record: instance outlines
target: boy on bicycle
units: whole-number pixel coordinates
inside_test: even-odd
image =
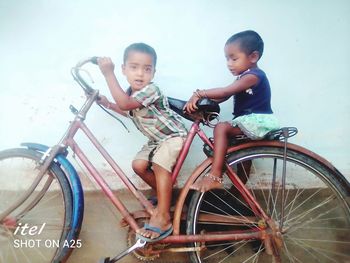
[[[175,112],[170,109],[167,98],[162,92],[157,85],[152,82],[155,72],[157,56],[155,50],[147,44],[141,43],[134,43],[127,47],[124,53],[124,59],[121,72],[125,75],[130,86],[126,92],[121,88],[114,73],[114,64],[110,58],[104,57],[98,59],[98,64],[110,90],[112,96],[115,102],[110,102],[105,96],[101,96],[99,103],[116,112],[131,119],[135,125],[149,140],[137,154],[132,163],[133,170],[148,184],[157,191],[158,204],[153,213],[148,224],[138,231],[139,238],[152,242],[160,240],[171,234],[173,229],[170,218],[170,208],[172,193],[172,187],[171,172],[181,150],[187,133],[186,129],[180,118]]]
[[[196,103],[200,98],[205,97],[221,102],[227,100],[234,95],[234,117],[231,123],[227,122],[221,122],[216,125],[214,131],[214,152],[212,168],[210,172],[205,177],[200,180],[196,181],[192,188],[203,192],[217,188],[221,188],[223,183],[222,174],[229,139],[239,135],[244,134],[251,139],[256,140],[263,139],[268,132],[279,128],[279,124],[277,119],[273,114],[271,106],[271,92],[269,82],[265,73],[258,66],[258,62],[263,53],[264,45],[263,41],[259,34],[251,30],[247,30],[236,34],[230,37],[225,44],[224,50],[228,68],[232,74],[236,79],[230,84],[224,87],[215,88],[195,91],[190,99],[185,106],[186,112],[194,112],[197,108]],[[247,171],[245,178],[240,176],[243,182],[245,183],[249,174],[251,163],[248,161],[243,163],[243,170]]]

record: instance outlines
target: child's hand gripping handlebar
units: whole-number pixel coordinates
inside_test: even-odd
[[[95,94],[95,97],[98,101],[100,98],[100,96],[98,96],[98,90],[93,89],[88,83],[81,75],[81,71],[83,71],[89,75],[90,76],[88,72],[81,68],[86,64],[91,63],[97,65],[98,65],[98,58],[100,57],[95,56],[79,61],[76,65],[76,66],[72,68],[71,73],[74,79],[81,87],[88,96],[91,95]],[[127,131],[130,132],[122,120],[121,120],[116,116],[104,108],[102,105],[98,104],[104,111],[120,122]]]

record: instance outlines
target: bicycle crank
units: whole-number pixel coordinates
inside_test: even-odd
[[[111,259],[108,257],[100,260],[99,263],[114,263],[116,262],[130,253],[139,248],[141,248],[145,246],[147,242],[143,240],[139,239],[138,239],[135,244],[123,252]]]

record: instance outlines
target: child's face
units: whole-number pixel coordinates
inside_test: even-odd
[[[256,56],[256,54],[251,53],[253,54],[248,55],[241,50],[240,45],[238,42],[232,42],[234,43],[227,44],[224,49],[225,55],[227,62],[227,66],[231,73],[235,76],[239,75],[250,68],[254,66],[256,66],[257,61]]]
[[[132,90],[135,91],[141,90],[143,88],[151,82],[154,76],[155,70],[153,63],[153,59],[151,55],[142,52],[136,51],[130,51],[127,58],[126,62],[122,66],[122,71],[131,87]]]

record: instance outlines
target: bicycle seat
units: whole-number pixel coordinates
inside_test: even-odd
[[[217,116],[220,112],[220,107],[218,103],[212,100],[205,98],[203,98],[199,99],[197,103],[198,109],[196,112],[192,113],[188,113],[183,110],[184,107],[187,102],[179,99],[171,98],[173,97],[168,97],[168,101],[171,109],[177,113],[181,116],[187,119],[187,120],[194,121],[197,119],[202,119],[210,121],[216,118]]]
[[[298,129],[295,127],[282,127],[282,128],[270,131],[261,139],[264,140],[278,140],[282,141],[295,135],[298,133]],[[229,140],[229,145],[231,146],[252,140],[247,135],[243,134],[239,135],[237,135]]]
[[[282,127],[282,128],[268,132],[264,137],[265,140],[281,140],[281,141],[287,138],[289,138],[297,134],[298,133],[298,129],[295,127]]]
[[[282,128],[268,132],[263,138],[262,140],[277,140],[282,141],[295,135],[298,133],[298,129],[295,127],[282,127]],[[241,135],[237,135],[234,137],[229,139],[228,143],[229,147],[248,142],[253,140],[248,137],[248,136],[244,134],[239,134]],[[204,144],[203,147],[203,151],[208,157],[212,157],[213,155],[213,151],[209,146],[208,144]],[[208,139],[213,143],[214,142],[214,138],[212,137]]]

